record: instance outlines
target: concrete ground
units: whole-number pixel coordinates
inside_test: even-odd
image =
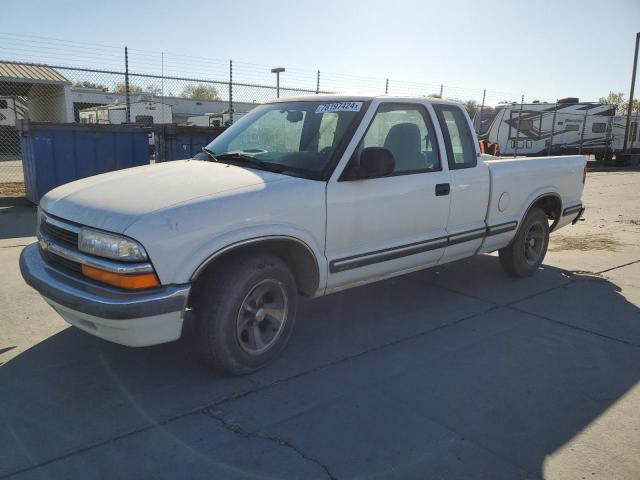
[[[231,378],[207,371],[194,359],[188,339],[152,348],[130,349],[102,341],[66,325],[20,278],[17,262],[21,246],[33,240],[34,209],[11,200],[0,207],[0,478],[173,478],[258,479],[271,478],[526,479],[640,479],[640,171],[590,172],[585,195],[586,220],[554,234],[544,267],[533,278],[514,280],[503,275],[495,256],[487,255],[304,303],[288,350],[274,365],[251,376]]]

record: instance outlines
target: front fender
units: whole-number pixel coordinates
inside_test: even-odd
[[[176,280],[174,283],[190,282],[209,261],[232,248],[262,240],[282,238],[296,241],[307,247],[315,258],[318,266],[319,282],[319,291],[325,288],[327,272],[327,261],[321,247],[311,233],[299,228],[289,225],[272,225],[254,226],[226,232],[216,236],[198,246],[187,262],[180,266],[175,275]]]

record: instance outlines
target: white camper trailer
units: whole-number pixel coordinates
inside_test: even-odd
[[[18,119],[25,118],[26,116],[27,108],[26,101],[18,97],[0,97],[0,126],[15,126]]]
[[[636,154],[640,154],[640,112],[633,112],[630,121],[627,143],[627,153]],[[624,151],[624,134],[626,126],[627,118],[626,116],[615,116],[613,123],[612,149],[615,153]]]
[[[163,124],[172,122],[172,106],[163,103],[150,100],[139,100],[130,103],[130,122],[145,125]],[[79,115],[80,123],[119,124],[126,123],[126,104],[121,103],[110,105],[104,105],[86,108],[79,111]],[[155,141],[155,137],[154,133],[149,133],[149,144],[154,145]]]
[[[148,125],[155,124],[172,123],[172,106],[163,103],[150,100],[139,100],[130,102],[130,122]],[[80,123],[119,124],[126,122],[126,103],[117,103],[112,105],[104,105],[86,108],[79,111],[79,115]]]
[[[483,109],[482,114],[478,111],[474,119],[474,125],[481,139],[486,140],[491,144],[497,144],[501,155],[516,154],[526,156],[553,154],[594,154],[600,156],[610,155],[619,140],[620,146],[623,141],[617,137],[624,134],[624,121],[620,126],[620,117],[615,117],[615,105],[587,102],[581,102],[576,98],[561,99],[555,104],[546,103],[514,104],[500,105]]]
[[[188,116],[186,124],[190,126],[217,127],[229,126],[231,122],[231,116],[228,111],[224,112],[214,113],[207,113],[200,115]],[[236,121],[248,112],[233,112],[233,121]]]

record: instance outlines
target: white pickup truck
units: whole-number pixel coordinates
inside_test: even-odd
[[[195,347],[205,362],[230,373],[247,373],[262,367],[283,350],[295,324],[297,296],[314,297],[498,249],[503,269],[515,277],[535,273],[545,256],[550,232],[577,221],[584,211],[581,201],[586,169],[586,157],[574,156],[509,159],[482,157],[467,113],[459,104],[427,98],[315,96],[276,101],[257,107],[208,145],[196,158],[117,171],[66,184],[47,193],[38,209],[38,242],[24,248],[19,262],[23,276],[67,322],[104,339],[130,346],[146,346],[179,339],[185,317],[195,321]]]

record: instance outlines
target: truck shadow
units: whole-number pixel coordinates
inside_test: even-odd
[[[6,239],[35,236],[36,224],[36,206],[32,205],[23,197],[0,197],[0,239]]]
[[[110,344],[68,327],[0,366],[0,476],[45,463],[43,473],[57,465],[52,460],[64,456],[67,474],[73,471],[73,452],[102,444],[154,425],[172,423],[214,404],[223,416],[227,412],[248,431],[274,432],[328,467],[339,478],[401,472],[441,473],[449,478],[516,478],[544,476],[545,461],[597,419],[638,383],[640,373],[640,309],[626,299],[617,285],[605,280],[546,267],[531,279],[515,280],[504,277],[494,256],[481,256],[439,269],[422,272],[303,303],[289,349],[271,367],[250,376],[230,378],[204,369],[191,353],[189,339],[146,349],[131,349]],[[155,451],[158,460],[151,470],[155,478],[167,476],[181,456],[198,449],[202,459],[212,455],[197,438],[197,434],[184,429],[175,434],[176,449],[170,457]],[[150,455],[160,446],[146,444],[119,451],[124,465],[136,455]],[[185,477],[212,468],[203,462],[189,462]],[[246,463],[233,466],[259,475],[259,466]],[[297,405],[287,414],[272,405]],[[110,465],[120,462],[111,449]]]

